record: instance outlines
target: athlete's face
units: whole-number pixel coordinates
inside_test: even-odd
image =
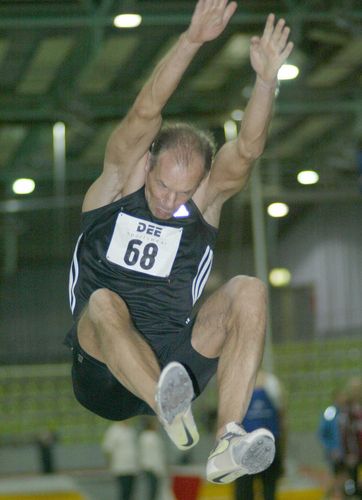
[[[155,164],[152,169],[147,167],[145,186],[145,194],[148,205],[153,215],[160,219],[169,219],[178,209],[182,205],[190,199],[199,185],[204,175],[204,162],[200,155],[193,154],[190,163],[186,168],[177,159],[177,154],[172,150],[167,150],[160,153]]]

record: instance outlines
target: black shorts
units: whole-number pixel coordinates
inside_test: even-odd
[[[104,418],[111,420],[123,420],[138,415],[154,415],[154,411],[150,408],[148,404],[131,393],[114,377],[105,364],[88,355],[80,346],[77,337],[74,325],[72,348],[73,357],[72,376],[73,388],[76,399],[87,409]],[[191,344],[191,338],[193,323],[192,321],[177,337],[173,337],[166,345],[160,346],[151,344],[160,365],[161,369],[171,361],[177,361],[183,364],[192,379],[196,398],[204,389],[211,378],[216,373],[218,358],[207,358],[195,351]]]

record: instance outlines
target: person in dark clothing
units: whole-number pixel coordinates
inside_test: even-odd
[[[362,500],[362,407],[362,376],[353,376],[347,383],[345,389],[346,401],[340,413],[340,418],[342,445],[344,454],[344,460],[349,478],[345,481],[345,491],[348,496],[354,496],[360,500]]]
[[[276,500],[277,484],[283,472],[283,463],[285,455],[286,438],[285,417],[285,403],[282,389],[278,380],[274,375],[261,371],[258,374],[256,383],[249,406],[243,421],[243,426],[248,433],[260,427],[268,428],[274,434],[276,451],[274,460],[268,468],[260,473],[255,475],[247,475],[236,479],[235,500],[255,500],[254,490],[255,482],[260,481],[262,485],[262,495],[263,500]]]
[[[323,448],[324,453],[331,475],[331,480],[326,492],[326,497],[335,500],[341,500],[345,498],[344,491],[344,485],[348,477],[347,468],[345,461],[345,456],[343,442],[341,420],[341,415],[344,414],[347,396],[344,388],[335,392],[332,398],[332,404],[326,408],[321,416],[318,429],[318,436]]]
[[[283,19],[276,21],[273,14],[268,15],[263,34],[251,38],[250,60],[256,76],[253,92],[246,108],[238,137],[224,144],[214,156],[214,144],[207,135],[189,124],[162,127],[162,112],[199,49],[222,34],[236,10],[237,2],[225,0],[199,0],[187,29],[156,67],[127,114],[111,136],[106,147],[103,172],[90,187],[83,202],[82,231],[76,246],[70,276],[70,301],[75,323],[66,341],[73,351],[72,379],[75,394],[79,402],[91,411],[105,418],[119,420],[140,414],[156,414],[170,438],[179,449],[187,450],[198,442],[199,437],[190,404],[203,390],[211,377],[217,372],[219,395],[218,427],[215,447],[208,458],[207,479],[213,482],[230,482],[240,475],[264,470],[274,458],[274,437],[263,428],[247,435],[240,424],[248,405],[263,352],[266,315],[266,293],[264,284],[254,277],[235,276],[208,298],[196,314],[194,309],[209,276],[223,203],[246,186],[254,163],[264,149],[276,91],[278,70],[292,51],[293,45],[288,39],[290,31]]]
[[[55,446],[58,440],[57,433],[51,430],[45,430],[37,435],[36,440],[36,444],[38,448],[40,457],[41,469],[44,474],[50,474],[55,472],[55,461],[54,456]]]

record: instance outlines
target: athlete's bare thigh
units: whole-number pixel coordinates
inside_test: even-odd
[[[77,330],[78,341],[83,350],[96,359],[101,362],[105,362],[95,331],[94,327],[89,317],[88,305],[84,310],[78,323]]]
[[[196,351],[205,356],[210,358],[220,356],[226,336],[233,326],[238,325],[247,319],[248,310],[255,309],[258,303],[262,306],[265,301],[265,288],[261,281],[256,278],[247,276],[235,276],[222,286],[208,298],[199,310],[192,334],[192,345]]]
[[[211,295],[208,298],[201,307],[197,315],[192,334],[192,345],[196,351],[205,356],[211,358],[219,356],[225,339],[227,323],[230,307],[229,291],[228,290],[229,285],[227,282]]]

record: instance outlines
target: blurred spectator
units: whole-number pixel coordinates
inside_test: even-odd
[[[248,409],[242,424],[246,431],[250,432],[262,427],[266,428],[272,432],[275,438],[276,446],[276,453],[274,461],[269,468],[259,474],[242,476],[236,480],[235,500],[254,500],[254,481],[261,479],[264,500],[275,500],[276,496],[277,482],[283,472],[283,464],[285,452],[286,437],[285,422],[285,404],[281,385],[277,378],[272,374],[261,371],[258,374],[255,386]]]
[[[344,411],[346,403],[346,393],[343,389],[335,392],[332,399],[334,403],[327,407],[320,418],[318,433],[319,438],[324,450],[325,456],[332,475],[332,481],[326,493],[326,499],[335,500],[339,500],[344,498],[344,485],[347,478],[346,468],[344,460],[344,452],[341,429],[341,416]]]
[[[346,484],[345,490],[347,495],[356,495],[358,499],[362,499],[361,471],[362,465],[362,377],[354,377],[347,383],[345,391],[346,395],[346,404],[341,414],[341,422],[342,444],[344,449],[345,461],[350,477]]]
[[[39,453],[42,473],[46,474],[55,473],[55,465],[54,456],[55,446],[58,440],[58,436],[56,432],[50,429],[47,429],[37,435],[35,440]]]
[[[111,472],[117,479],[119,491],[119,500],[131,500],[135,488],[136,480],[139,470],[137,434],[135,429],[131,423],[127,421],[117,422],[110,425],[105,434],[102,443],[102,449],[107,459],[108,465]]]
[[[144,420],[144,429],[141,433],[139,439],[140,467],[144,474],[146,481],[146,486],[147,490],[144,496],[144,500],[155,500],[159,498],[162,481],[166,479],[167,475],[166,456],[163,440],[159,432],[159,426],[158,421],[153,417]]]

